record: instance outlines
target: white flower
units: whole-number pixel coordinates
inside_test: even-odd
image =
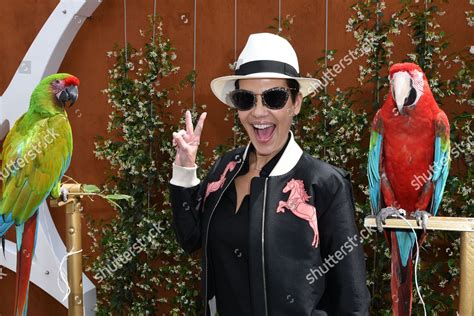
[[[417,54],[412,53],[408,53],[407,56],[411,59],[409,60],[416,61],[417,56],[415,55]]]

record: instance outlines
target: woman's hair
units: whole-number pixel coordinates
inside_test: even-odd
[[[288,88],[292,89],[290,91],[290,93],[291,99],[293,103],[296,101],[296,96],[297,96],[299,92],[300,86],[297,80],[293,79],[286,79]],[[236,80],[234,84],[235,85],[235,89],[239,89],[239,80]]]

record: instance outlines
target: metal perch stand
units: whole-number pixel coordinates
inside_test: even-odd
[[[66,202],[59,201],[55,200],[51,201],[51,207],[60,207],[64,205],[66,206],[66,245],[67,253],[78,251],[82,249],[81,232],[81,218],[80,214],[82,210],[81,201],[82,195],[89,195],[83,191],[81,184],[64,184],[61,186],[69,191],[68,198]],[[73,316],[80,316],[84,315],[83,296],[82,271],[82,253],[78,252],[67,257],[67,276],[71,291],[68,298],[68,315]]]
[[[473,297],[474,293],[474,218],[456,217],[430,217],[427,223],[427,230],[432,230],[455,231],[461,232],[460,265],[460,295],[459,312],[461,316],[474,315],[474,301]],[[386,220],[385,228],[390,228],[411,229],[403,219],[391,218]],[[376,228],[375,216],[367,216],[364,221],[364,226],[370,228]],[[416,220],[412,219],[406,219],[414,229],[423,229],[417,225]]]

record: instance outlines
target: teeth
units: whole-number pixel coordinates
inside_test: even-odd
[[[253,127],[259,129],[264,129],[272,126],[274,124],[253,124]]]

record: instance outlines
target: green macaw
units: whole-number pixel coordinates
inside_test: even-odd
[[[73,145],[72,133],[65,108],[68,103],[71,105],[77,100],[79,80],[74,76],[64,73],[49,75],[41,81],[31,94],[29,110],[18,119],[6,137],[3,144],[2,161],[2,176],[3,180],[0,204],[0,237],[4,248],[4,235],[14,223],[16,228],[17,261],[15,315],[27,315],[27,302],[31,265],[35,247],[37,227],[37,215],[39,206],[50,196],[65,199],[67,192],[62,192],[60,180],[68,168],[71,160]]]

